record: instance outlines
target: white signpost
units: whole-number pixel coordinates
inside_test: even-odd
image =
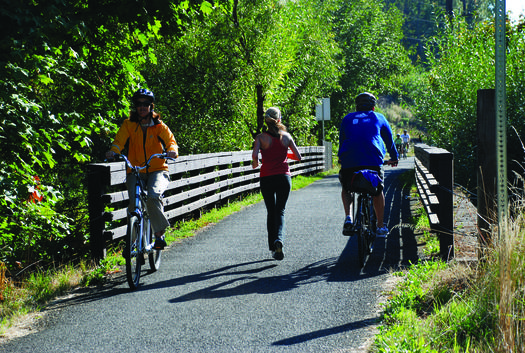
[[[316,121],[322,121],[322,140],[323,142],[325,138],[324,125],[324,121],[329,121],[330,119],[330,98],[322,98],[321,100],[320,98],[320,103],[316,105]]]

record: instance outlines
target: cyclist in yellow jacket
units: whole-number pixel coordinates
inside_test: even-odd
[[[178,147],[173,134],[167,125],[162,122],[159,114],[154,111],[154,95],[150,90],[140,89],[132,97],[135,108],[121,126],[117,133],[110,150],[106,154],[106,158],[113,159],[116,153],[122,154],[126,149],[128,158],[133,165],[143,166],[149,157],[154,154],[166,152],[168,157],[178,158]],[[141,170],[141,178],[146,182],[148,194],[147,207],[156,239],[154,249],[163,249],[166,245],[164,237],[165,230],[170,224],[163,211],[162,196],[168,185],[169,181],[168,165],[164,159],[154,158],[147,169]],[[130,213],[134,208],[135,190],[134,186],[136,182],[135,176],[128,171],[126,182],[130,201],[129,207]]]

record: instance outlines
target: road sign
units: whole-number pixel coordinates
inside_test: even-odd
[[[323,98],[320,100],[320,104],[316,104],[316,120],[319,121],[326,121],[330,120],[330,98]]]

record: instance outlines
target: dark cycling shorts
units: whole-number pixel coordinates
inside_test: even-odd
[[[352,180],[354,173],[360,170],[367,169],[373,170],[377,171],[382,181],[383,179],[383,170],[382,166],[358,166],[360,167],[345,168],[341,168],[339,174],[339,179],[342,186],[345,191],[348,191],[349,189],[350,184]],[[383,188],[383,183],[381,183],[381,187],[380,185],[381,191]]]

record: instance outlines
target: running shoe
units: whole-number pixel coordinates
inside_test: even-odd
[[[283,249],[283,245],[281,241],[277,240],[275,243],[275,251],[273,254],[274,259],[279,260],[283,260],[284,256]]]
[[[164,236],[159,236],[161,237],[156,237],[155,242],[153,248],[153,249],[158,250],[163,250],[167,245],[166,241]]]
[[[350,216],[347,216],[344,223],[343,230],[342,234],[346,236],[351,236],[354,234],[352,221],[351,220]]]

